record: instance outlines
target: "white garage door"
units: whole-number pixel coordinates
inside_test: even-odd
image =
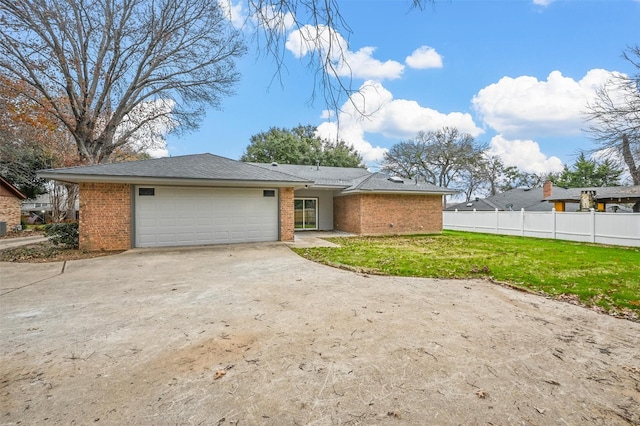
[[[271,241],[278,241],[278,203],[277,190],[224,188],[164,187],[141,186],[136,188],[135,203],[135,246],[142,247],[176,246]]]

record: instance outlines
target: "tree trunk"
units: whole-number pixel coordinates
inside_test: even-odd
[[[623,158],[625,162],[629,169],[632,179],[634,185],[640,185],[640,168],[635,162],[631,149],[628,135],[623,133],[622,138],[622,152]]]
[[[64,184],[67,193],[67,197],[65,201],[65,220],[71,222],[76,222],[76,211],[75,207],[76,201],[78,197],[79,192],[79,188],[77,184]]]

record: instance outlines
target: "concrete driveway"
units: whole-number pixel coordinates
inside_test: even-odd
[[[53,264],[0,264],[0,424],[211,424],[215,425],[372,424],[640,424],[640,324],[595,313],[583,308],[483,282],[368,276],[321,266],[298,257],[283,243],[267,243],[186,249],[134,250],[115,256]]]

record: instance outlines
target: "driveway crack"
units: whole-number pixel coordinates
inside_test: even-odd
[[[62,267],[59,273],[24,285],[19,287],[16,287],[2,293],[0,293],[0,297],[9,294],[13,292],[42,282],[55,277],[62,275],[65,271],[67,261],[63,261]]]

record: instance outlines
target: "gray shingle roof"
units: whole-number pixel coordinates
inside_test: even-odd
[[[551,211],[554,206],[543,198],[543,188],[516,188],[493,196],[483,199],[460,203],[446,208],[445,210],[450,211],[456,210],[463,211],[470,211],[474,209],[481,211],[492,211],[496,209],[507,211],[511,210],[518,211],[523,208],[527,211]]]
[[[54,179],[62,177],[79,181],[84,177],[101,178],[144,178],[167,179],[242,181],[286,182],[297,183],[309,183],[306,179],[273,170],[269,170],[246,163],[210,154],[190,155],[126,162],[43,170],[39,172],[40,176]]]
[[[392,180],[388,175],[381,173],[373,173],[367,177],[356,182],[344,191],[346,193],[356,191],[370,191],[393,192],[408,192],[423,193],[428,192],[440,194],[452,194],[456,192],[449,190],[427,183],[404,179],[398,180]]]
[[[640,199],[640,186],[629,186],[627,187],[600,187],[578,188],[564,188],[554,187],[551,196],[546,198],[547,201],[580,201],[581,192],[587,190],[595,191],[597,200],[608,200],[626,202],[631,202]]]
[[[450,194],[455,192],[426,183],[419,183],[409,180],[399,182],[391,181],[387,175],[380,173],[372,173],[363,168],[350,168],[300,165],[253,163],[246,163],[210,154],[196,154],[147,160],[43,170],[38,173],[40,177],[73,182],[94,181],[109,181],[137,183],[144,182],[200,182],[207,185],[210,181],[224,182],[228,185],[238,182],[256,182],[298,185],[309,185],[318,188],[329,188],[342,189],[345,193],[364,192],[389,192],[412,193]]]
[[[356,179],[368,176],[372,173],[363,168],[350,168],[321,166],[295,165],[272,163],[247,163],[269,170],[275,170],[309,180],[313,181],[315,186],[324,186],[340,188],[346,188],[352,185],[352,182]]]
[[[254,165],[272,170],[276,169],[280,171],[314,181],[314,187],[334,187],[338,189],[343,189],[343,193],[364,192],[403,192],[420,193],[451,194],[456,192],[425,183],[420,183],[410,180],[404,180],[400,182],[394,182],[390,180],[388,175],[381,173],[372,173],[363,168],[352,168],[320,166],[256,163],[249,163]]]
[[[481,211],[496,210],[512,210],[517,211],[523,208],[527,211],[551,211],[555,205],[549,201],[563,201],[577,204],[580,200],[581,191],[592,190],[596,192],[596,199],[604,201],[623,202],[632,202],[640,200],[640,186],[620,187],[571,188],[567,189],[553,186],[551,196],[543,198],[543,188],[517,188],[483,199],[460,203],[446,208],[447,211],[457,210],[462,211],[470,211],[474,209]]]

